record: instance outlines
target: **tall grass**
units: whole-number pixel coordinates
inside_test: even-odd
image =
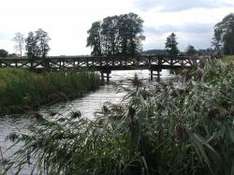
[[[218,62],[213,62],[205,65],[202,69],[202,76],[198,70],[190,74],[191,78],[187,82],[185,77],[181,79],[181,86],[175,86],[173,82],[159,84],[155,89],[149,90],[137,88],[137,91],[132,91],[128,97],[128,103],[117,105],[104,106],[102,112],[96,120],[92,121],[83,118],[72,112],[70,117],[64,117],[56,121],[52,121],[42,120],[39,126],[33,126],[30,134],[23,134],[18,137],[18,141],[24,141],[24,147],[16,153],[14,159],[8,164],[22,168],[25,163],[30,162],[30,156],[36,158],[36,167],[40,167],[41,171],[47,174],[84,175],[147,175],[151,174],[162,175],[221,175],[232,175],[234,171],[234,77],[234,66],[225,64]],[[12,134],[12,138],[17,137]]]
[[[70,72],[66,73],[62,72],[46,73],[37,74],[26,70],[12,69],[0,69],[0,113],[3,114],[20,113],[24,112],[28,110],[32,110],[42,105],[54,103],[58,101],[79,97],[90,91],[97,89],[100,85],[99,76],[94,73],[83,72],[79,73],[74,73]]]

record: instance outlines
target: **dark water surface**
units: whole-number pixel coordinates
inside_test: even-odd
[[[111,83],[108,85],[102,86],[96,91],[89,94],[82,98],[74,100],[69,102],[56,104],[52,106],[48,107],[42,107],[39,112],[44,115],[48,117],[48,111],[59,112],[65,116],[72,111],[80,111],[83,117],[86,117],[90,119],[95,118],[94,113],[101,109],[104,103],[107,102],[116,103],[120,103],[122,99],[126,94],[126,92],[121,91],[114,85]],[[0,117],[0,162],[4,159],[8,159],[8,158],[12,153],[12,151],[7,151],[7,149],[12,143],[6,140],[6,138],[10,133],[15,132],[27,132],[27,127],[34,122],[31,118],[26,117],[22,116],[20,117],[8,116]],[[137,73],[138,78],[142,80],[146,83],[157,83],[148,81],[150,77],[149,75],[149,71],[145,70],[141,71],[113,71],[111,75],[111,82],[125,86],[129,87],[133,78]],[[30,167],[26,167],[19,175],[30,175]],[[167,71],[162,71],[162,79],[166,79],[171,77]],[[14,170],[8,173],[10,175],[14,175]],[[1,168],[3,168],[0,163],[0,174],[1,174]]]

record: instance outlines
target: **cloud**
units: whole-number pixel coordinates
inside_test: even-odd
[[[145,50],[152,49],[164,49],[165,47],[165,42],[166,38],[170,33],[175,32],[179,43],[179,47],[182,51],[186,49],[188,45],[193,45],[198,49],[211,47],[210,46],[211,40],[213,33],[213,25],[212,23],[208,24],[192,23],[186,23],[188,24],[178,25],[163,25],[156,27],[145,27],[145,30],[146,40],[144,43],[144,48]]]
[[[12,39],[17,31],[26,35],[30,31],[34,31],[41,28],[47,32],[52,39],[49,44],[51,48],[50,55],[67,55],[90,54],[90,48],[86,48],[87,31],[91,26],[92,22],[102,19],[107,16],[115,15],[132,12],[137,13],[144,21],[144,29],[146,37],[145,48],[151,48],[164,47],[165,38],[170,33],[175,31],[180,41],[181,48],[188,43],[197,43],[201,42],[200,46],[207,47],[210,41],[210,37],[213,33],[213,25],[222,20],[225,15],[234,11],[234,0],[100,0],[96,1],[92,0],[22,0],[8,0],[2,2],[0,9],[0,19],[1,23],[0,36],[0,48],[4,48],[10,52],[14,52],[14,43]]]
[[[173,32],[190,33],[209,33],[213,31],[213,28],[214,24],[209,24],[191,23],[187,23],[189,24],[177,25],[163,25],[156,27],[145,27],[144,31],[146,32],[144,33],[156,34],[160,34]]]
[[[168,11],[172,12],[179,11],[187,10],[195,8],[214,8],[227,7],[234,6],[234,4],[232,1],[228,0],[178,0],[180,1],[176,0],[136,0],[136,7],[142,10],[146,10],[157,9],[160,11]]]

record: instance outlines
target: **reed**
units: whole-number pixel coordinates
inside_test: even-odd
[[[203,174],[210,175],[229,175],[233,174],[234,160],[234,128],[233,124],[234,108],[234,66],[215,61],[205,65],[202,69],[202,75],[200,70],[196,70],[190,74],[190,79],[183,77],[180,81],[180,86],[175,82],[162,83],[153,89],[147,90],[139,88],[128,95],[128,103],[117,105],[108,105],[103,107],[102,111],[96,119],[91,121],[81,117],[79,113],[73,113],[69,116],[65,116],[53,122],[43,119],[38,126],[32,126],[30,134],[17,135],[17,142],[24,141],[24,146],[14,156],[11,162],[9,162],[9,167],[14,166],[21,168],[29,161],[30,156],[36,158],[36,162],[35,166],[48,174],[83,175],[148,175],[152,174],[161,175],[189,175],[187,174],[199,175]],[[10,136],[15,139],[15,135]]]
[[[44,73],[39,74],[31,72],[26,70],[14,69],[0,69],[0,113],[3,114],[21,113],[32,110],[36,109],[42,105],[49,105],[57,102],[75,98],[77,97],[81,97],[85,94],[98,88],[100,84],[99,76],[97,74],[89,72],[82,72],[78,73],[70,72],[66,73],[62,72],[58,72]]]

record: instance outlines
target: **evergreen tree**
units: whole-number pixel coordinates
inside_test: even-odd
[[[168,36],[166,40],[165,47],[166,48],[168,53],[172,56],[175,56],[179,54],[179,51],[177,47],[178,44],[176,40],[176,36],[173,32],[172,34]]]

